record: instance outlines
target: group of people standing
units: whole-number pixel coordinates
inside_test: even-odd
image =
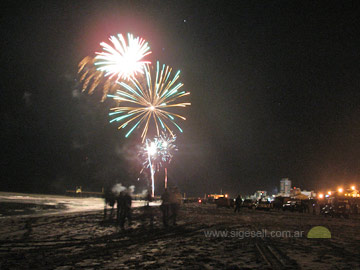
[[[118,195],[108,190],[106,190],[104,196],[105,201],[104,214],[104,219],[108,218],[107,217],[107,206],[108,204],[111,208],[110,213],[110,218],[112,218],[114,214],[114,210],[115,204],[117,204],[116,213],[116,217],[117,221],[122,229],[124,229],[125,223],[127,219],[129,225],[131,225],[132,219],[131,210],[132,198],[129,191],[121,191]]]
[[[166,187],[164,192],[161,197],[162,203],[160,207],[162,213],[163,220],[163,224],[166,228],[169,224],[169,222],[173,225],[177,225],[176,221],[181,203],[182,201],[182,197],[177,187],[175,187],[170,190],[169,191]]]
[[[114,216],[115,204],[116,206],[116,219],[121,228],[124,229],[126,221],[128,221],[128,225],[130,226],[132,222],[131,207],[132,201],[131,193],[127,190],[122,191],[118,194],[114,193],[111,189],[106,189],[104,195],[105,202],[104,211],[104,220],[108,218],[108,213],[107,206],[111,206],[109,216],[111,220]],[[161,202],[160,208],[162,215],[163,226],[167,227],[170,225],[177,225],[176,221],[178,216],[179,209],[182,202],[182,197],[177,187],[169,189],[165,188],[165,190],[161,197]],[[152,200],[151,194],[149,190],[146,199],[147,203],[144,209],[144,219],[150,218],[150,226],[153,227],[154,212],[152,208],[149,204]]]

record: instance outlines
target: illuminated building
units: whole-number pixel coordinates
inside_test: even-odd
[[[287,178],[283,178],[282,180],[281,178],[280,185],[280,194],[283,196],[290,196],[291,186],[291,180],[290,180]]]

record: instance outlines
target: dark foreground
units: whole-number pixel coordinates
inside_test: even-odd
[[[182,206],[177,226],[165,229],[162,225],[159,209],[155,209],[155,220],[153,229],[143,222],[141,209],[134,209],[134,223],[126,231],[122,231],[111,221],[104,222],[101,212],[74,213],[34,217],[7,217],[0,219],[0,269],[149,269],[360,269],[360,235],[360,224],[359,219],[328,218],[306,214],[273,211],[267,212],[243,209],[241,213],[234,214],[232,209],[216,209],[214,205],[205,205],[190,204]],[[305,236],[311,228],[319,225],[327,227],[332,233],[332,239],[309,239]]]

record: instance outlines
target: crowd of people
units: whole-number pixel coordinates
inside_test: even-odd
[[[118,194],[116,194],[109,189],[106,189],[105,192],[104,197],[105,201],[104,214],[104,221],[107,217],[107,205],[111,206],[110,213],[110,218],[113,218],[114,214],[115,203],[117,205],[116,212],[116,219],[121,228],[124,229],[126,220],[127,220],[130,227],[132,221],[131,216],[131,212],[132,198],[130,192],[131,191],[126,190],[122,191]]]
[[[131,208],[132,200],[131,191],[125,189],[119,193],[113,192],[112,188],[106,188],[104,194],[104,200],[105,204],[104,209],[104,220],[109,219],[113,219],[115,210],[116,208],[116,221],[121,228],[125,230],[125,226],[126,220],[130,227],[132,222]],[[161,202],[160,208],[162,215],[162,220],[164,227],[168,227],[170,223],[170,225],[177,225],[176,221],[178,216],[180,206],[182,202],[182,197],[177,187],[169,189],[165,188],[165,190],[161,197],[162,204]],[[143,210],[143,219],[150,219],[150,226],[153,227],[154,215],[154,209],[150,205],[150,203],[153,199],[151,195],[151,191],[149,190],[145,199],[146,203]],[[108,213],[108,206],[110,206],[110,213]]]

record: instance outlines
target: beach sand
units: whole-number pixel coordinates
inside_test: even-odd
[[[143,208],[133,208],[133,224],[122,231],[113,219],[104,221],[102,211],[94,211],[70,213],[47,214],[31,216],[8,216],[0,218],[0,269],[169,269],[262,269],[281,268],[272,265],[272,260],[263,248],[273,250],[288,269],[360,269],[360,258],[357,253],[360,249],[359,218],[329,218],[309,214],[285,212],[272,210],[268,212],[244,209],[239,213],[234,213],[233,209],[217,208],[212,204],[203,204],[192,203],[182,205],[178,219],[177,226],[163,227],[159,207],[154,206],[154,227],[150,227],[149,220],[145,220]],[[330,230],[332,239],[307,239],[306,234],[313,226],[324,226]],[[292,233],[303,232],[300,236],[279,235],[284,231]],[[261,236],[265,231],[267,237]],[[251,235],[258,231],[259,235]]]

